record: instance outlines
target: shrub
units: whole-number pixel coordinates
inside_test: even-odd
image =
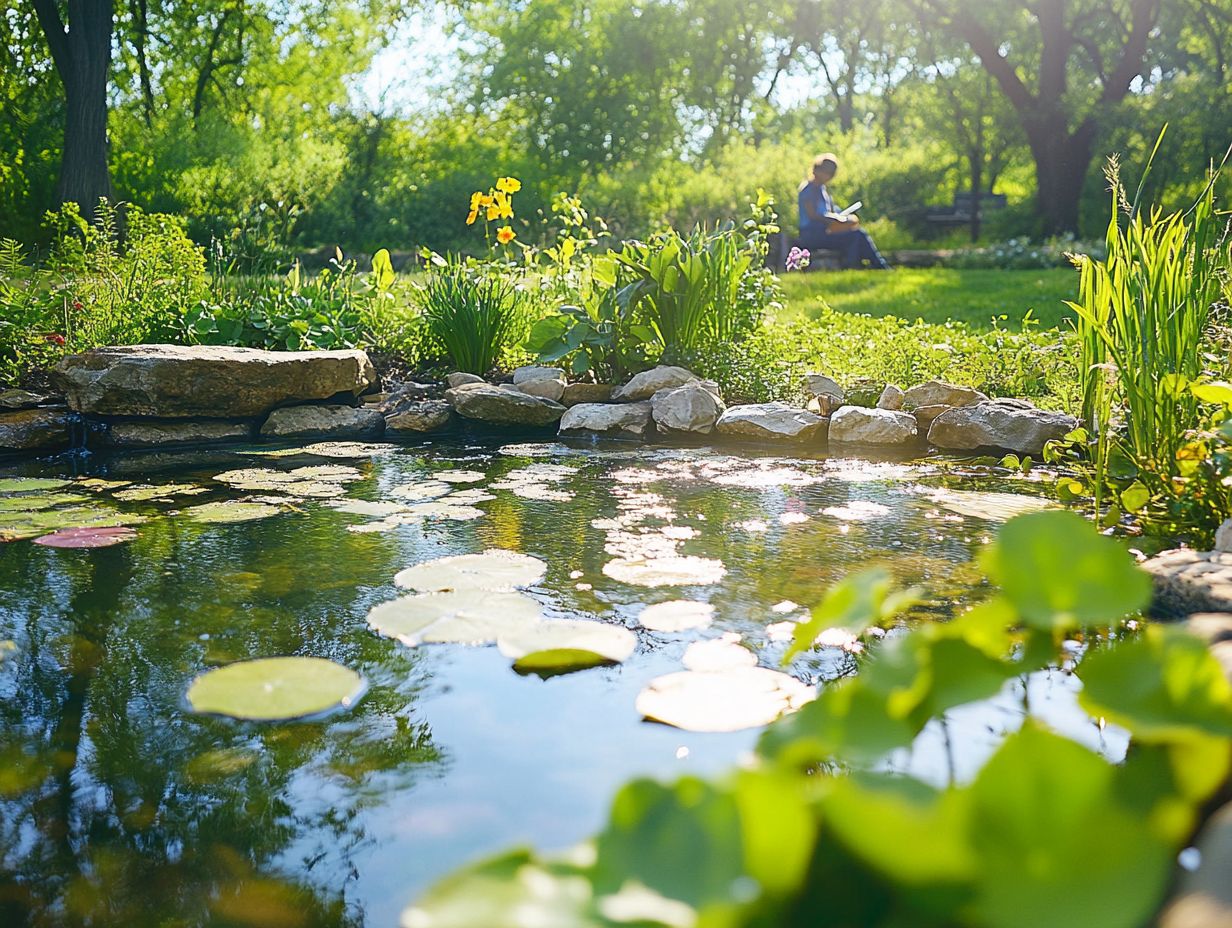
[[[525,334],[525,293],[508,277],[455,262],[446,262],[443,266],[433,267],[422,291],[423,313],[428,332],[443,348],[457,370],[483,376],[492,371],[504,351],[522,340]]]

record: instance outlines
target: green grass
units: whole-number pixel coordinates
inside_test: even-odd
[[[817,318],[825,301],[835,311],[883,317],[894,316],[907,321],[922,320],[929,323],[962,322],[976,330],[990,330],[996,317],[997,327],[1018,330],[1028,310],[1043,328],[1059,326],[1073,314],[1061,301],[1076,298],[1078,277],[1076,269],[1019,270],[967,270],[931,269],[898,269],[888,273],[865,271],[844,271],[785,274],[781,278],[787,304],[779,319]]]

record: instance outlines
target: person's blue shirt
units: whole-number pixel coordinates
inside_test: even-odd
[[[799,229],[802,232],[815,226],[825,228],[828,222],[824,217],[826,213],[836,212],[831,196],[825,186],[816,186],[811,183],[806,183],[800,190],[798,195]],[[822,217],[819,221],[811,218],[806,207],[806,202],[813,202],[816,212]]]

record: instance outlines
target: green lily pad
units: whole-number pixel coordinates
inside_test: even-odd
[[[167,484],[159,486],[147,485],[130,487],[118,490],[112,494],[113,499],[128,502],[146,501],[182,495],[196,495],[206,492],[206,488],[191,484]]]
[[[399,587],[423,592],[453,590],[475,590],[506,591],[533,585],[543,579],[546,569],[544,562],[534,557],[516,552],[499,549],[490,549],[482,553],[443,557],[407,568],[395,575],[394,582]]]
[[[615,580],[643,587],[706,585],[717,583],[725,576],[726,570],[720,560],[692,556],[629,559],[619,558],[608,562],[601,568],[605,575]]]
[[[647,606],[639,615],[639,622],[644,628],[661,632],[675,632],[706,627],[712,624],[715,608],[708,603],[691,600],[672,600]]]
[[[78,494],[65,492],[44,492],[40,491],[5,497],[0,497],[0,514],[30,512],[52,509],[58,507],[76,506],[90,502],[89,498]]]
[[[481,510],[472,506],[454,504],[443,500],[412,504],[406,508],[405,515],[400,518],[405,522],[426,519],[440,519],[456,521],[467,521],[483,517],[485,513]]]
[[[70,481],[56,478],[12,477],[10,478],[0,478],[0,494],[19,493],[25,493],[35,491],[45,491],[59,489],[69,485]]]
[[[496,641],[502,654],[513,659],[515,671],[546,674],[559,673],[605,664],[621,663],[632,654],[637,642],[636,635],[626,628],[594,621],[572,620],[553,620],[529,624],[521,629],[501,634]]]
[[[327,464],[329,465],[314,465],[298,467],[287,473],[299,480],[305,480],[335,484],[353,482],[362,480],[364,476],[362,472],[355,468],[347,465]]]
[[[365,516],[375,518],[385,518],[405,511],[406,507],[395,503],[353,499],[348,499],[329,503],[330,508],[349,514]]]
[[[92,527],[99,528],[139,524],[146,521],[143,517],[120,513],[100,506],[73,506],[69,507],[12,513],[0,513],[0,543],[37,537],[64,529]]]
[[[280,507],[264,502],[238,501],[217,501],[196,506],[183,511],[186,517],[196,522],[208,524],[221,524],[245,522],[271,517],[285,511]]]
[[[403,597],[373,607],[367,618],[369,626],[382,635],[396,638],[408,646],[431,643],[493,644],[501,635],[523,631],[526,627],[541,622],[541,608],[535,600],[521,593],[473,589],[466,590],[422,593]]]
[[[290,720],[316,715],[335,708],[352,706],[364,692],[365,682],[359,674],[330,660],[308,657],[276,657],[239,662],[206,672],[197,677],[188,688],[187,699],[194,711],[248,720],[265,721]]]
[[[320,457],[340,459],[352,459],[369,458],[391,453],[399,449],[397,445],[385,443],[340,442],[327,442],[309,444],[300,450],[304,453]]]
[[[693,732],[729,732],[766,725],[783,715],[794,711],[816,697],[813,690],[787,674],[759,667],[734,667],[726,670],[710,672],[686,671],[670,674],[655,679],[637,696],[636,709],[647,719]]]

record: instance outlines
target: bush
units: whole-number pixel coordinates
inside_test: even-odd
[[[484,376],[492,371],[505,351],[525,339],[527,295],[509,278],[484,267],[473,267],[457,262],[447,262],[442,266],[433,268],[422,291],[423,315],[429,335],[442,346],[457,370]]]

